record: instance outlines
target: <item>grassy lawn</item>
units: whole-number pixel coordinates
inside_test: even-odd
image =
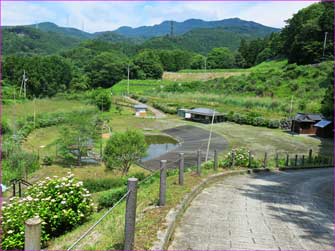
[[[333,143],[332,139],[321,139],[316,137],[304,135],[294,135],[280,129],[271,129],[263,127],[256,127],[248,125],[241,125],[228,122],[214,124],[213,131],[225,137],[229,145],[229,149],[233,148],[244,147],[255,152],[256,156],[263,156],[265,151],[267,151],[269,155],[274,155],[276,151],[281,152],[288,152],[294,154],[307,154],[309,149],[313,149],[313,153],[319,153],[327,155],[333,155]],[[211,125],[201,124],[200,123],[188,122],[189,124],[209,130]]]
[[[86,104],[81,101],[70,100],[58,99],[36,99],[35,104],[33,100],[22,103],[7,105],[2,105],[3,116],[7,118],[12,125],[14,116],[17,118],[23,118],[30,115],[33,115],[35,109],[36,114],[44,113],[59,112],[68,112],[78,110],[84,110],[90,108],[94,106]]]

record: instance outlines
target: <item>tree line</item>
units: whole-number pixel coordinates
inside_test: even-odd
[[[27,87],[27,97],[39,97],[52,96],[59,92],[72,91],[81,91],[100,87],[109,88],[119,81],[128,77],[128,72],[131,79],[160,79],[164,71],[178,71],[184,69],[198,69],[247,68],[267,60],[282,57],[288,58],[289,63],[306,64],[318,63],[324,60],[333,60],[333,14],[334,2],[320,2],[298,11],[291,19],[287,20],[287,25],[278,33],[273,33],[267,37],[247,41],[242,39],[237,52],[224,47],[214,48],[206,55],[180,49],[151,49],[145,48],[138,52],[131,47],[127,50],[120,45],[98,40],[86,41],[76,48],[64,51],[58,55],[46,56],[41,55],[31,56],[8,56],[3,59],[3,82],[4,90],[8,90],[8,86],[16,88],[20,87],[24,69],[27,73],[28,78]],[[323,49],[326,32],[327,32],[327,40]]]

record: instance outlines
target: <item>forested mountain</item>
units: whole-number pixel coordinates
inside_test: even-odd
[[[3,55],[16,54],[16,55],[25,54],[50,54],[57,53],[63,50],[72,48],[84,41],[89,40],[97,40],[111,42],[120,44],[125,43],[128,48],[130,43],[139,50],[144,48],[165,49],[183,49],[194,52],[202,53],[206,53],[214,47],[227,47],[235,51],[239,46],[241,39],[248,39],[263,37],[279,30],[253,22],[245,21],[236,18],[217,21],[211,21],[207,22],[199,19],[191,19],[184,22],[174,22],[174,34],[172,37],[165,35],[170,32],[170,22],[166,21],[158,25],[135,28],[120,28],[115,31],[110,31],[90,33],[73,28],[61,27],[53,23],[46,22],[33,25],[6,27],[3,27]],[[131,29],[133,31],[129,33],[122,31]],[[160,37],[156,36],[163,35]]]
[[[279,29],[274,28],[265,26],[254,22],[249,21],[245,21],[238,18],[233,18],[216,21],[206,21],[199,19],[190,19],[183,22],[169,21],[165,21],[157,25],[149,26],[142,26],[137,28],[133,28],[125,26],[121,27],[113,32],[130,37],[143,37],[147,38],[168,35],[171,31],[171,24],[173,27],[173,35],[181,35],[185,33],[194,29],[203,28],[214,28],[221,27],[231,31],[237,32],[241,30],[252,32],[256,32],[258,36],[259,35],[264,36],[270,34],[270,33],[279,31]]]
[[[258,38],[263,37],[260,32],[249,32],[249,29],[245,27],[238,27],[224,28],[221,27],[217,28],[201,28],[192,30],[182,35],[178,36],[170,37],[171,36],[155,37],[150,39],[144,42],[141,46],[142,48],[163,49],[182,49],[203,54],[208,53],[212,48],[219,47],[226,47],[234,51],[239,48],[240,43],[242,39],[249,40]]]
[[[15,27],[3,27],[2,32],[2,54],[5,55],[15,54],[18,55],[49,54],[53,54],[65,49],[73,48],[80,43],[81,39],[71,36],[64,35],[59,33],[43,31],[32,27],[24,26],[17,26]]]
[[[74,37],[80,39],[89,39],[94,37],[94,34],[89,33],[75,28],[67,27],[61,27],[53,23],[49,22],[44,22],[36,24],[32,25],[29,25],[29,27],[35,28],[42,31],[50,32],[54,32],[60,34],[69,36]]]

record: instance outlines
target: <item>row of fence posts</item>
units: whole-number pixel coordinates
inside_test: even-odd
[[[132,250],[134,246],[137,199],[137,194],[138,178],[129,178],[127,186],[129,195],[126,198],[125,227],[124,250]],[[41,220],[38,218],[27,219],[25,223],[25,250],[40,250],[41,226]],[[160,160],[160,175],[159,198],[158,206],[165,206],[166,202],[167,178],[167,160]],[[179,153],[179,161],[178,168],[179,170],[178,185],[184,185],[184,153]],[[196,173],[201,176],[201,167],[202,161],[201,154],[201,150],[197,151]],[[218,166],[218,153],[216,149],[214,152],[213,165],[214,170],[217,170]],[[263,166],[267,168],[268,154],[265,153],[263,162]],[[275,156],[276,167],[279,167],[279,155],[277,152]],[[232,167],[235,167],[235,153],[232,151]],[[252,155],[249,150],[249,167],[251,167],[252,161]],[[286,166],[289,166],[289,156],[287,153],[286,158]],[[309,160],[312,160],[312,149],[309,152]],[[295,165],[297,165],[298,155],[295,155]],[[302,157],[302,163],[306,162],[304,154]]]

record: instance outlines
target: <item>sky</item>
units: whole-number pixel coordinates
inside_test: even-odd
[[[286,20],[299,10],[313,3],[313,1],[260,1],[256,2],[246,1],[196,2],[188,1],[128,1],[74,2],[66,1],[51,2],[43,1],[1,1],[1,6],[2,10],[1,21],[1,25],[23,25],[49,21],[65,27],[73,27],[90,32],[113,30],[121,26],[129,26],[134,27],[158,24],[166,20],[183,21],[192,18],[207,20],[218,20],[236,17],[249,21],[254,21],[269,26],[279,28],[284,27]]]

